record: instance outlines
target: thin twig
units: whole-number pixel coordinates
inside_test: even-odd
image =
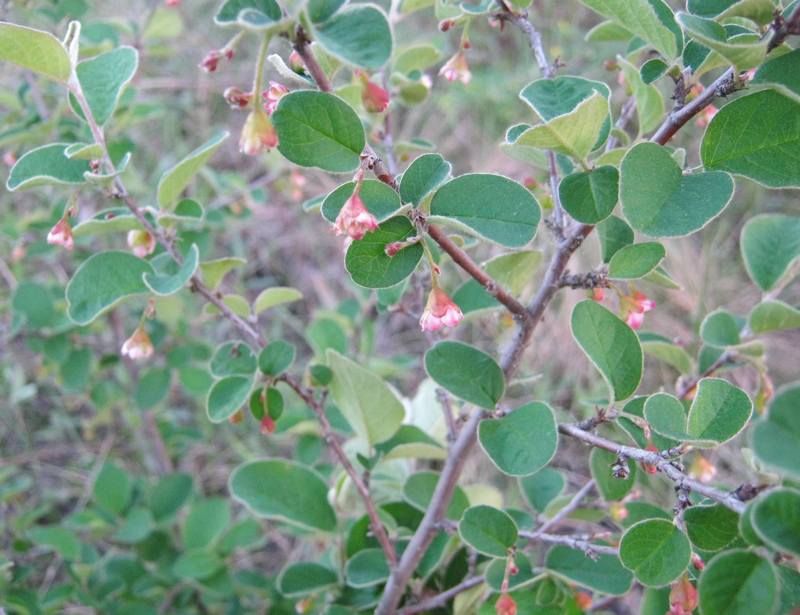
[[[541,533],[537,532],[519,531],[519,536],[533,542],[543,542],[566,545],[574,549],[580,550],[587,554],[590,558],[595,554],[618,555],[618,549],[607,545],[601,545],[590,542],[588,539],[566,535]]]
[[[677,389],[676,394],[679,399],[685,399],[699,383],[701,379],[711,376],[720,368],[734,361],[734,353],[730,351],[725,351],[707,368],[699,375],[681,384]]]
[[[467,579],[447,590],[435,596],[426,599],[422,601],[399,610],[399,615],[412,615],[416,613],[424,613],[444,606],[450,600],[459,594],[464,592],[478,585],[484,581],[483,575],[477,575]]]
[[[538,538],[552,528],[556,526],[573,512],[579,506],[581,502],[595,486],[595,482],[593,478],[587,482],[572,498],[567,504],[563,507],[551,518],[530,534],[529,539],[534,540]]]

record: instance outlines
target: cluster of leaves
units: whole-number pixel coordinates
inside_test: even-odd
[[[113,613],[199,610],[298,609],[306,613],[407,612],[578,613],[603,599],[640,591],[643,613],[790,613],[800,602],[799,384],[788,384],[773,395],[760,335],[800,328],[800,310],[778,298],[794,277],[800,252],[800,216],[769,213],[757,214],[743,225],[740,242],[744,267],[763,298],[745,315],[718,308],[703,317],[695,355],[663,335],[637,331],[646,308],[640,287],[678,288],[665,266],[670,240],[701,231],[732,202],[737,176],[771,188],[800,188],[800,52],[786,41],[800,30],[800,4],[761,0],[692,0],[677,14],[662,0],[581,0],[605,19],[586,38],[628,46],[614,63],[636,112],[638,132],[633,139],[612,111],[612,89],[602,82],[556,72],[539,58],[544,75],[520,90],[519,123],[509,128],[500,149],[550,176],[551,190],[529,188],[500,174],[480,172],[454,175],[452,165],[427,142],[375,143],[388,161],[399,151],[419,153],[400,175],[385,167],[369,140],[389,123],[364,102],[362,71],[380,71],[394,105],[418,106],[430,93],[424,72],[440,60],[434,45],[395,46],[393,18],[431,8],[447,29],[462,28],[458,62],[469,48],[468,25],[483,18],[520,26],[540,57],[545,50],[523,13],[529,2],[464,4],[403,0],[388,14],[375,5],[326,0],[281,7],[272,0],[226,0],[214,21],[236,33],[228,47],[260,39],[251,103],[259,115],[265,65],[287,88],[261,129],[275,132],[278,153],[293,165],[356,176],[304,205],[333,224],[358,197],[376,226],[347,244],[343,268],[358,287],[374,294],[382,315],[415,295],[415,272],[429,270],[435,290],[460,267],[471,277],[451,287],[452,300],[467,320],[509,311],[519,332],[504,359],[494,359],[502,330],[478,346],[440,339],[423,354],[426,377],[412,398],[404,397],[372,360],[368,368],[353,359],[350,336],[362,317],[347,304],[306,324],[307,351],[277,337],[266,343],[257,327],[260,314],[303,299],[297,288],[263,288],[253,300],[218,290],[225,275],[245,263],[237,257],[210,258],[210,236],[225,233],[226,213],[184,195],[229,134],[218,133],[161,174],[154,189],[140,196],[156,205],[142,208],[123,183],[134,157],[128,147],[106,143],[105,126],[137,111],[130,100],[139,52],[73,20],[63,41],[42,30],[0,22],[0,57],[62,87],[74,124],[61,141],[31,148],[13,164],[5,186],[11,193],[45,185],[72,192],[54,219],[83,249],[85,257],[62,289],[23,279],[13,293],[14,328],[74,392],[91,388],[89,400],[99,408],[113,408],[126,393],[102,375],[120,361],[104,354],[96,363],[88,341],[104,329],[103,316],[128,308],[143,314],[130,344],[147,358],[155,345],[165,360],[141,374],[133,399],[145,413],[167,397],[175,371],[188,394],[203,397],[209,423],[240,423],[249,412],[265,431],[301,441],[292,459],[275,456],[244,461],[228,477],[228,492],[241,519],[233,524],[230,500],[200,497],[186,474],[134,479],[112,462],[100,464],[90,505],[56,519],[56,511],[35,511],[16,520],[14,552],[1,562],[0,596],[18,612],[51,612],[73,602]],[[617,314],[597,295],[571,308],[571,336],[607,386],[589,423],[564,423],[568,413],[550,401],[531,401],[531,387],[512,380],[528,341],[560,283],[570,256],[594,230],[600,247],[590,285],[615,290]],[[714,485],[687,475],[684,464],[746,432],[749,471],[760,485]],[[263,548],[262,524],[310,545],[272,577],[250,568],[234,569],[232,560]],[[206,300],[205,314],[234,328],[220,345],[181,342],[180,299],[186,295]],[[669,138],[718,92],[739,93],[710,119],[699,149],[700,166],[686,168],[692,152],[668,146]],[[65,564],[66,582],[40,594],[25,585],[33,567],[15,564],[15,553],[52,549]],[[567,493],[567,476],[551,464],[568,437],[593,446],[587,462],[591,481],[575,494]],[[509,487],[456,483],[475,436],[482,450]],[[540,288],[532,297],[529,283],[543,263],[542,251],[530,248],[548,211],[557,243]],[[641,392],[646,354],[679,373],[674,396],[658,385]],[[68,224],[83,191],[95,188],[114,205]],[[747,391],[719,375],[732,367],[755,373],[756,391]],[[268,50],[280,38],[290,39],[305,69]],[[706,92],[689,92],[705,72],[726,71]],[[566,520],[593,528],[589,534],[555,532]],[[664,87],[673,88],[680,107],[665,116]],[[469,255],[488,245],[495,257],[478,266]],[[126,234],[132,251],[98,248]],[[597,490],[599,508],[580,507],[591,488]],[[646,500],[666,501],[675,486],[673,511]],[[14,499],[24,482],[12,484],[5,497]],[[537,560],[528,551],[552,544]],[[374,349],[368,335],[362,357]]]

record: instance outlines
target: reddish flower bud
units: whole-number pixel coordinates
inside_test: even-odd
[[[441,68],[439,72],[446,80],[453,82],[459,79],[465,86],[471,81],[471,74],[467,60],[463,50],[459,50],[455,55],[450,58]]]
[[[698,604],[698,594],[696,589],[689,579],[685,572],[679,579],[672,584],[669,597],[670,601],[670,609],[667,615],[691,615]]]
[[[495,604],[496,615],[516,615],[517,611],[517,606],[515,601],[509,594],[505,593],[500,596],[500,597]]]
[[[610,71],[614,71],[619,69],[619,65],[617,61],[615,60],[608,59],[603,62],[603,66],[605,70]]]
[[[146,230],[130,230],[127,236],[127,242],[134,255],[139,258],[144,258],[154,252],[156,245],[156,241],[154,236]]]
[[[165,0],[165,4],[166,6],[171,8],[173,7],[177,7],[181,4],[181,0]]]
[[[260,433],[263,435],[268,435],[274,432],[276,428],[276,422],[270,417],[269,413],[265,413],[264,417],[260,420]]]
[[[241,409],[238,410],[228,418],[228,422],[233,425],[238,424],[242,422],[244,418],[244,414]]]
[[[264,107],[265,111],[270,115],[274,112],[280,99],[290,91],[284,85],[274,81],[270,81],[269,88],[262,93],[262,98],[265,102]]]
[[[152,356],[154,350],[152,342],[144,327],[140,324],[135,331],[123,344],[121,348],[121,355],[134,360],[143,360]]]
[[[367,232],[372,232],[378,228],[377,220],[373,214],[368,211],[359,194],[360,186],[357,186],[354,192],[348,199],[340,211],[334,223],[334,229],[337,235],[345,235],[354,240],[359,240],[363,238]]]
[[[209,73],[214,72],[218,69],[219,62],[223,58],[223,54],[218,50],[210,50],[200,63],[199,67]]]
[[[296,72],[301,72],[305,70],[305,64],[302,58],[298,52],[293,50],[289,56],[288,61],[290,68]]]
[[[381,113],[389,106],[389,95],[387,91],[370,80],[368,75],[362,71],[358,71],[358,75],[362,83],[361,99],[365,109],[371,113]]]
[[[698,554],[693,552],[691,557],[692,565],[698,570],[702,571],[706,565],[703,560]]]
[[[10,151],[5,151],[2,157],[3,163],[9,167],[13,167],[17,160],[16,156],[15,156],[14,152]]]
[[[467,50],[471,48],[471,43],[468,39],[464,39],[461,43],[461,48],[465,50]]]
[[[605,297],[605,288],[597,287],[592,290],[591,296],[592,300],[598,302],[602,302]]]
[[[574,597],[576,605],[583,611],[589,610],[592,604],[592,599],[591,595],[587,592],[579,591],[574,593]]]
[[[250,103],[252,99],[252,93],[244,92],[237,87],[229,87],[224,90],[223,97],[232,109],[242,109],[247,107]]]
[[[404,246],[403,242],[393,242],[385,245],[385,251],[386,255],[390,257],[394,257]]]
[[[695,122],[698,127],[706,127],[711,121],[718,112],[720,110],[714,105],[707,105],[698,115]]]
[[[454,327],[458,325],[463,318],[462,312],[458,305],[451,299],[447,293],[438,287],[434,287],[430,292],[426,306],[421,318],[420,323],[422,331],[435,331],[445,327]]]
[[[446,32],[452,28],[455,24],[454,20],[450,19],[446,19],[439,22],[438,27],[441,32]]]
[[[644,314],[650,311],[656,307],[656,303],[641,292],[637,291],[630,296],[626,296],[622,298],[621,307],[626,313],[626,323],[633,329],[640,329],[644,320]]]
[[[278,144],[278,135],[267,114],[261,109],[255,109],[249,114],[242,131],[240,139],[240,151],[245,154],[253,156],[277,146]]]
[[[657,471],[657,466],[647,463],[642,463],[642,466],[646,473],[651,474],[655,474]],[[645,450],[652,452],[658,452],[658,448],[654,445],[649,442]]]
[[[619,523],[628,517],[629,513],[624,503],[622,502],[612,502],[609,506],[609,515],[615,522]]]
[[[53,245],[60,245],[69,250],[73,249],[74,244],[72,228],[65,216],[48,232],[47,239],[47,243]]]

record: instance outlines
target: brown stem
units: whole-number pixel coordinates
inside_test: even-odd
[[[484,581],[483,575],[473,576],[445,591],[435,596],[429,598],[418,603],[404,608],[399,611],[399,615],[412,615],[416,613],[425,613],[444,606],[453,598],[459,594],[468,590],[478,585]]]
[[[556,526],[577,508],[583,500],[595,486],[596,482],[592,479],[587,482],[572,498],[567,504],[558,511],[558,513],[544,523],[527,537],[531,540],[539,538],[542,534],[546,534],[548,530]]]

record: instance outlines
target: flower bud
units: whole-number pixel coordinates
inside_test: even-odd
[[[495,604],[496,615],[516,615],[517,611],[517,606],[515,601],[508,593],[503,593]]]
[[[689,468],[688,473],[691,477],[696,479],[703,483],[710,483],[716,475],[717,471],[715,466],[707,459],[701,455],[698,454],[692,462]]]
[[[206,55],[198,66],[208,73],[215,72],[218,68],[220,60],[224,57],[222,52],[218,50],[211,50]]]
[[[720,110],[714,105],[707,105],[697,116],[695,122],[698,127],[704,127],[708,126],[711,121],[718,112]]]
[[[362,84],[361,96],[364,107],[369,113],[381,113],[389,106],[389,95],[387,91],[370,80],[368,75],[362,71],[358,71],[358,75],[361,80]]]
[[[266,113],[261,109],[255,109],[249,114],[242,131],[240,139],[240,151],[245,154],[253,156],[277,146],[278,144],[278,137],[274,127]]]
[[[647,463],[642,463],[642,466],[646,473],[651,474],[655,474],[657,471],[657,466]],[[649,442],[645,450],[657,453],[659,449]]]
[[[9,150],[4,152],[2,158],[4,164],[9,167],[13,167],[16,163],[17,159],[15,153]]]
[[[445,79],[451,82],[459,80],[466,86],[471,80],[471,74],[467,60],[463,50],[459,50],[455,55],[450,58],[441,68],[439,72]]]
[[[698,570],[701,571],[705,568],[705,564],[702,558],[698,554],[693,552],[691,558],[692,565]]]
[[[583,591],[577,591],[574,595],[575,602],[578,607],[583,611],[587,611],[591,608],[592,604],[592,599],[591,595],[587,592]]]
[[[266,412],[260,422],[260,433],[263,435],[268,435],[274,432],[276,428],[276,421]]]
[[[334,225],[334,229],[337,235],[346,235],[353,240],[359,240],[363,238],[367,232],[372,232],[378,228],[377,220],[373,214],[368,211],[359,194],[361,186],[357,186],[353,193],[347,200],[337,216]]]
[[[242,109],[247,107],[250,103],[252,99],[252,93],[244,92],[237,87],[227,87],[223,94],[224,98],[232,109]]]
[[[274,81],[270,81],[269,88],[262,93],[262,98],[265,102],[264,107],[265,111],[270,115],[274,112],[281,98],[290,91],[284,85]]]
[[[181,0],[165,0],[165,5],[168,7],[172,8],[180,6],[181,2]]]
[[[47,239],[47,243],[53,245],[60,245],[69,250],[73,249],[74,243],[72,228],[65,216],[48,232]]]
[[[135,331],[123,344],[121,348],[121,352],[122,356],[127,357],[133,360],[143,360],[152,356],[154,349],[151,339],[141,323]]]
[[[597,288],[592,289],[591,295],[591,299],[597,302],[602,302],[605,297],[605,292],[604,288],[600,287],[595,287]]]
[[[670,604],[670,609],[667,615],[691,615],[698,605],[698,593],[696,589],[689,579],[688,575],[685,572],[679,579],[672,584],[669,596]]]
[[[139,258],[144,258],[154,252],[156,245],[155,237],[148,231],[139,229],[141,230],[132,230],[128,232],[127,239],[128,246],[130,247],[134,255]]]
[[[454,327],[458,325],[463,318],[462,312],[458,305],[450,298],[448,294],[438,287],[434,287],[431,291],[424,311],[420,319],[421,331],[436,331],[444,327]]]
[[[450,19],[445,19],[440,21],[438,25],[438,29],[442,32],[446,32],[450,30],[455,24],[454,20]]]

